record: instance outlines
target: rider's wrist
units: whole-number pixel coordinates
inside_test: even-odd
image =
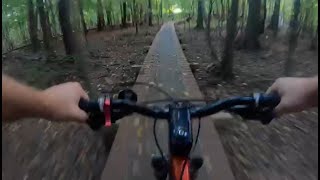
[[[307,88],[309,88],[309,90],[307,96],[308,104],[312,107],[313,107],[318,105],[318,76],[314,76],[316,77],[308,78],[308,83]]]
[[[48,98],[48,96],[45,91],[39,91],[37,94],[39,104],[39,108],[40,112],[39,113],[41,117],[47,119],[47,120],[51,120],[53,115],[53,109],[51,103],[50,98]]]

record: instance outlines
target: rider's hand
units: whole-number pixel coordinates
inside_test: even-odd
[[[276,93],[280,95],[281,101],[279,105],[275,108],[275,112],[277,116],[287,113],[299,112],[312,107],[317,106],[318,102],[318,77],[308,78],[295,78],[287,77],[285,78],[280,78],[276,80],[273,84],[267,91],[267,93]]]
[[[53,86],[43,91],[42,94],[47,113],[50,120],[67,121],[85,122],[88,118],[87,113],[81,110],[78,105],[80,98],[84,98],[84,99],[88,100],[89,98],[87,94],[83,89],[79,83],[73,82],[61,84],[59,85]]]

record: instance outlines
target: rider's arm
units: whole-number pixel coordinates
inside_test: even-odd
[[[281,78],[277,79],[273,85],[268,89],[267,93],[271,93],[274,92],[278,93],[281,97],[281,101],[279,105],[275,109],[277,114],[280,115],[285,113],[289,113],[302,111],[310,108],[318,106],[318,76],[313,77],[305,78],[295,78],[291,77]]]
[[[81,87],[79,83],[67,83],[51,87],[45,90],[38,90],[28,86],[22,84],[7,76],[2,73],[2,120],[15,120],[23,118],[43,118],[51,120],[73,120],[83,122],[87,119],[87,114],[78,108],[78,103],[81,97],[88,99],[88,97],[84,90]]]

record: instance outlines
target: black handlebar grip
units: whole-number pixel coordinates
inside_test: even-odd
[[[274,108],[280,103],[281,99],[280,95],[277,94],[277,93],[274,93],[270,94],[264,94],[264,95],[260,97],[261,103],[261,105],[265,107],[269,107],[270,109],[268,111],[264,112],[260,119],[261,123],[265,125],[269,124],[275,117],[276,115],[274,111]]]
[[[86,99],[81,98],[79,102],[79,108],[88,113],[91,112],[95,112],[100,110],[98,102],[85,100]]]
[[[86,122],[91,129],[96,131],[97,130],[98,130],[103,126],[105,122],[103,114],[100,109],[99,104],[97,101],[89,101],[81,98],[79,102],[79,108],[86,112],[90,114],[89,117],[89,118]]]
[[[265,94],[260,97],[259,102],[260,100],[259,105],[267,107],[271,107],[273,108],[277,106],[280,102],[281,101],[281,97],[278,94],[275,93],[271,94]]]

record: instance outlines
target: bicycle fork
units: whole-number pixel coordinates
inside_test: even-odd
[[[167,157],[163,158],[160,156],[152,156],[151,164],[154,170],[154,174],[157,180],[166,180],[167,176],[168,176],[170,167],[169,158]],[[203,163],[203,158],[199,157],[192,157],[190,161],[190,180],[195,180],[197,176],[198,172],[198,170],[202,167]]]

